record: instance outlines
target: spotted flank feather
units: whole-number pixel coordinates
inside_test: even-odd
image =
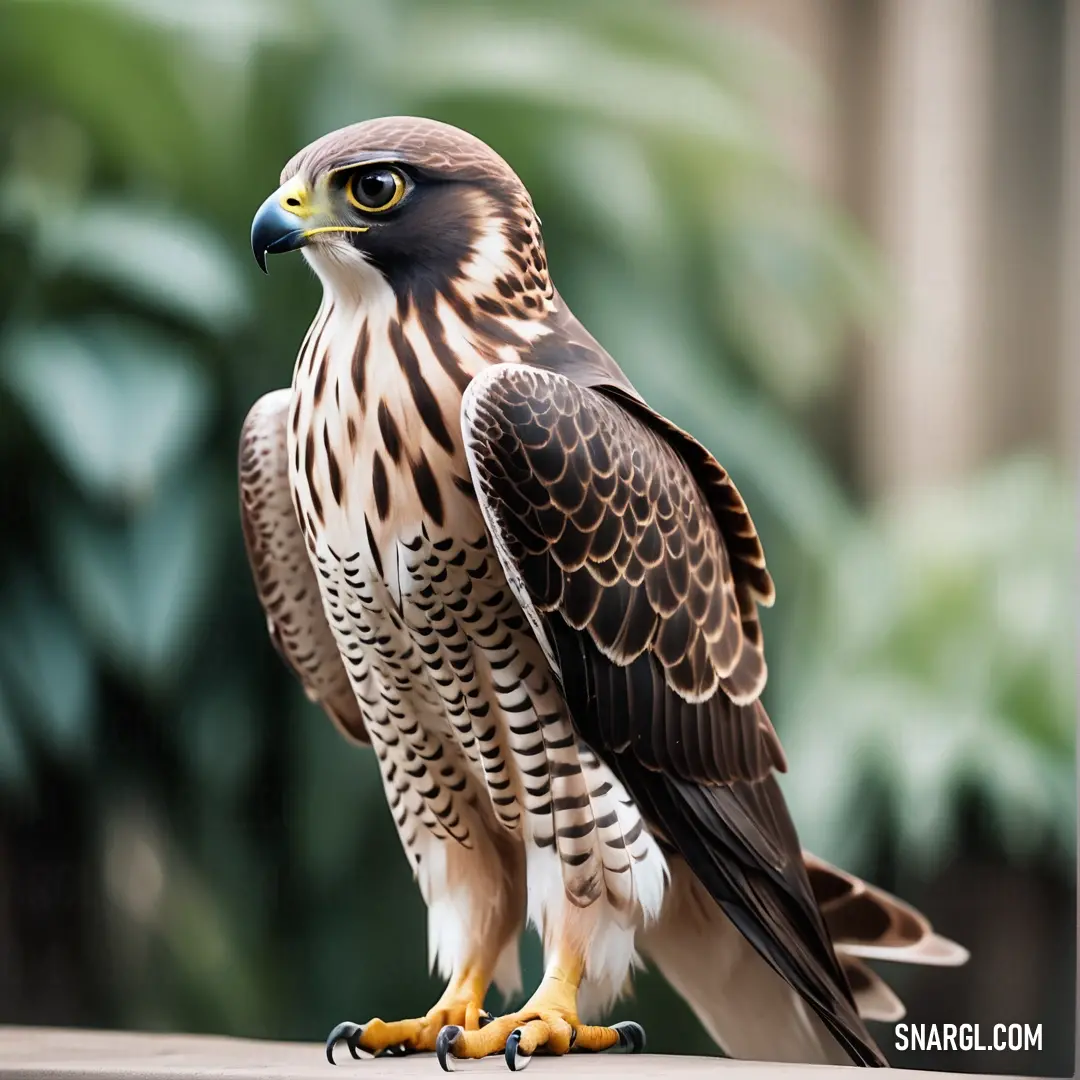
[[[318,578],[312,566],[294,507],[289,486],[285,420],[291,396],[287,391],[279,390],[262,397],[249,412],[241,434],[239,469],[243,533],[258,595],[266,616],[269,633],[275,647],[299,679],[309,699],[321,705],[342,731],[355,741],[368,742],[360,710],[336,644],[325,617]]]

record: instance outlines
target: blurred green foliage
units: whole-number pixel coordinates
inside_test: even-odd
[[[964,489],[946,488],[888,502],[838,541],[825,575],[793,614],[780,671],[773,668],[774,703],[785,724],[785,750],[801,766],[785,778],[804,844],[827,848],[841,862],[864,864],[881,834],[894,832],[909,872],[926,874],[959,851],[963,803],[973,798],[1000,851],[1020,866],[1051,862],[1068,874],[1075,861],[1075,527],[1070,486],[1041,458],[1023,456],[988,471]]]
[[[235,443],[244,412],[259,394],[288,382],[295,349],[317,302],[317,285],[299,259],[275,261],[269,281],[259,277],[246,244],[250,218],[293,151],[332,127],[380,113],[428,114],[466,127],[493,144],[518,170],[536,197],[560,291],[655,405],[703,438],[737,478],[765,540],[782,598],[768,625],[774,674],[769,698],[795,764],[788,788],[808,840],[863,867],[883,830],[912,859],[942,858],[958,840],[959,799],[973,794],[997,815],[1003,855],[1031,857],[1072,872],[1074,811],[1068,496],[1049,466],[1017,463],[957,491],[863,513],[807,433],[841,376],[845,337],[883,304],[882,274],[859,235],[794,172],[768,136],[757,109],[768,97],[812,98],[815,88],[786,55],[706,19],[635,0],[527,5],[387,0],[332,4],[325,0],[0,0],[0,445],[6,521],[0,544],[0,835],[58,837],[49,854],[76,864],[79,953],[67,961],[83,995],[71,1009],[85,1022],[317,1038],[342,1017],[414,1015],[438,990],[425,971],[423,908],[400,853],[370,756],[348,747],[296,689],[269,647],[244,560],[235,504]],[[692,1020],[646,979],[640,1007],[668,1021],[656,1049],[710,1050]],[[0,849],[0,873],[15,882],[42,851],[13,841]],[[857,809],[868,784],[875,814]]]

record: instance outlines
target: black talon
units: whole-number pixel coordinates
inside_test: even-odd
[[[336,1044],[344,1038],[354,1060],[360,1058],[357,1048],[358,1039],[363,1034],[363,1026],[347,1021],[338,1024],[330,1033],[325,1044],[327,1060],[331,1064],[336,1064],[333,1054]]]
[[[521,1029],[515,1029],[508,1037],[505,1045],[504,1056],[508,1068],[512,1071],[521,1071],[526,1068],[531,1061],[531,1055],[521,1052],[519,1048],[521,1036]]]
[[[483,1028],[488,1024],[494,1021],[495,1016],[490,1013],[484,1011],[479,1014],[478,1023],[479,1028]]]
[[[435,1050],[438,1061],[443,1070],[447,1072],[454,1071],[452,1051],[452,1045],[463,1030],[459,1025],[447,1025],[442,1028],[437,1037]]]
[[[618,1033],[619,1041],[617,1045],[617,1051],[626,1053],[636,1054],[644,1051],[646,1044],[645,1031],[641,1025],[632,1021],[624,1021],[613,1025],[613,1029]]]

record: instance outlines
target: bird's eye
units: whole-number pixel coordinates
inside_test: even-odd
[[[385,167],[359,170],[350,176],[346,185],[346,192],[350,202],[359,209],[369,213],[384,212],[395,206],[402,198],[405,192],[405,180],[398,171]]]

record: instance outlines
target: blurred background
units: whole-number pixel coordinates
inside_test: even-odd
[[[1021,1054],[891,1053],[894,1065],[1061,1075],[1072,1072],[1075,974],[1075,518],[1072,492],[1080,403],[1080,9],[1061,0],[702,0],[696,3],[558,0],[529,5],[429,0],[0,0],[0,925],[0,1021],[216,1032],[320,1040],[337,1020],[420,1013],[440,989],[426,974],[424,912],[393,830],[371,755],[349,747],[295,686],[270,647],[247,572],[236,508],[235,453],[241,418],[260,393],[285,384],[319,290],[300,258],[276,260],[265,280],[247,250],[250,218],[293,151],[334,126],[386,112],[423,113],[470,128],[508,157],[534,193],[560,291],[656,406],[703,439],[733,474],[754,513],[780,593],[766,624],[772,675],[766,696],[793,766],[784,781],[805,845],[915,902],[973,953],[964,970],[887,971],[918,1022],[1042,1023],[1043,1051]],[[644,974],[623,1013],[644,1021],[655,1051],[714,1053],[693,1017],[656,976]],[[526,983],[539,973],[538,946],[528,941]]]

